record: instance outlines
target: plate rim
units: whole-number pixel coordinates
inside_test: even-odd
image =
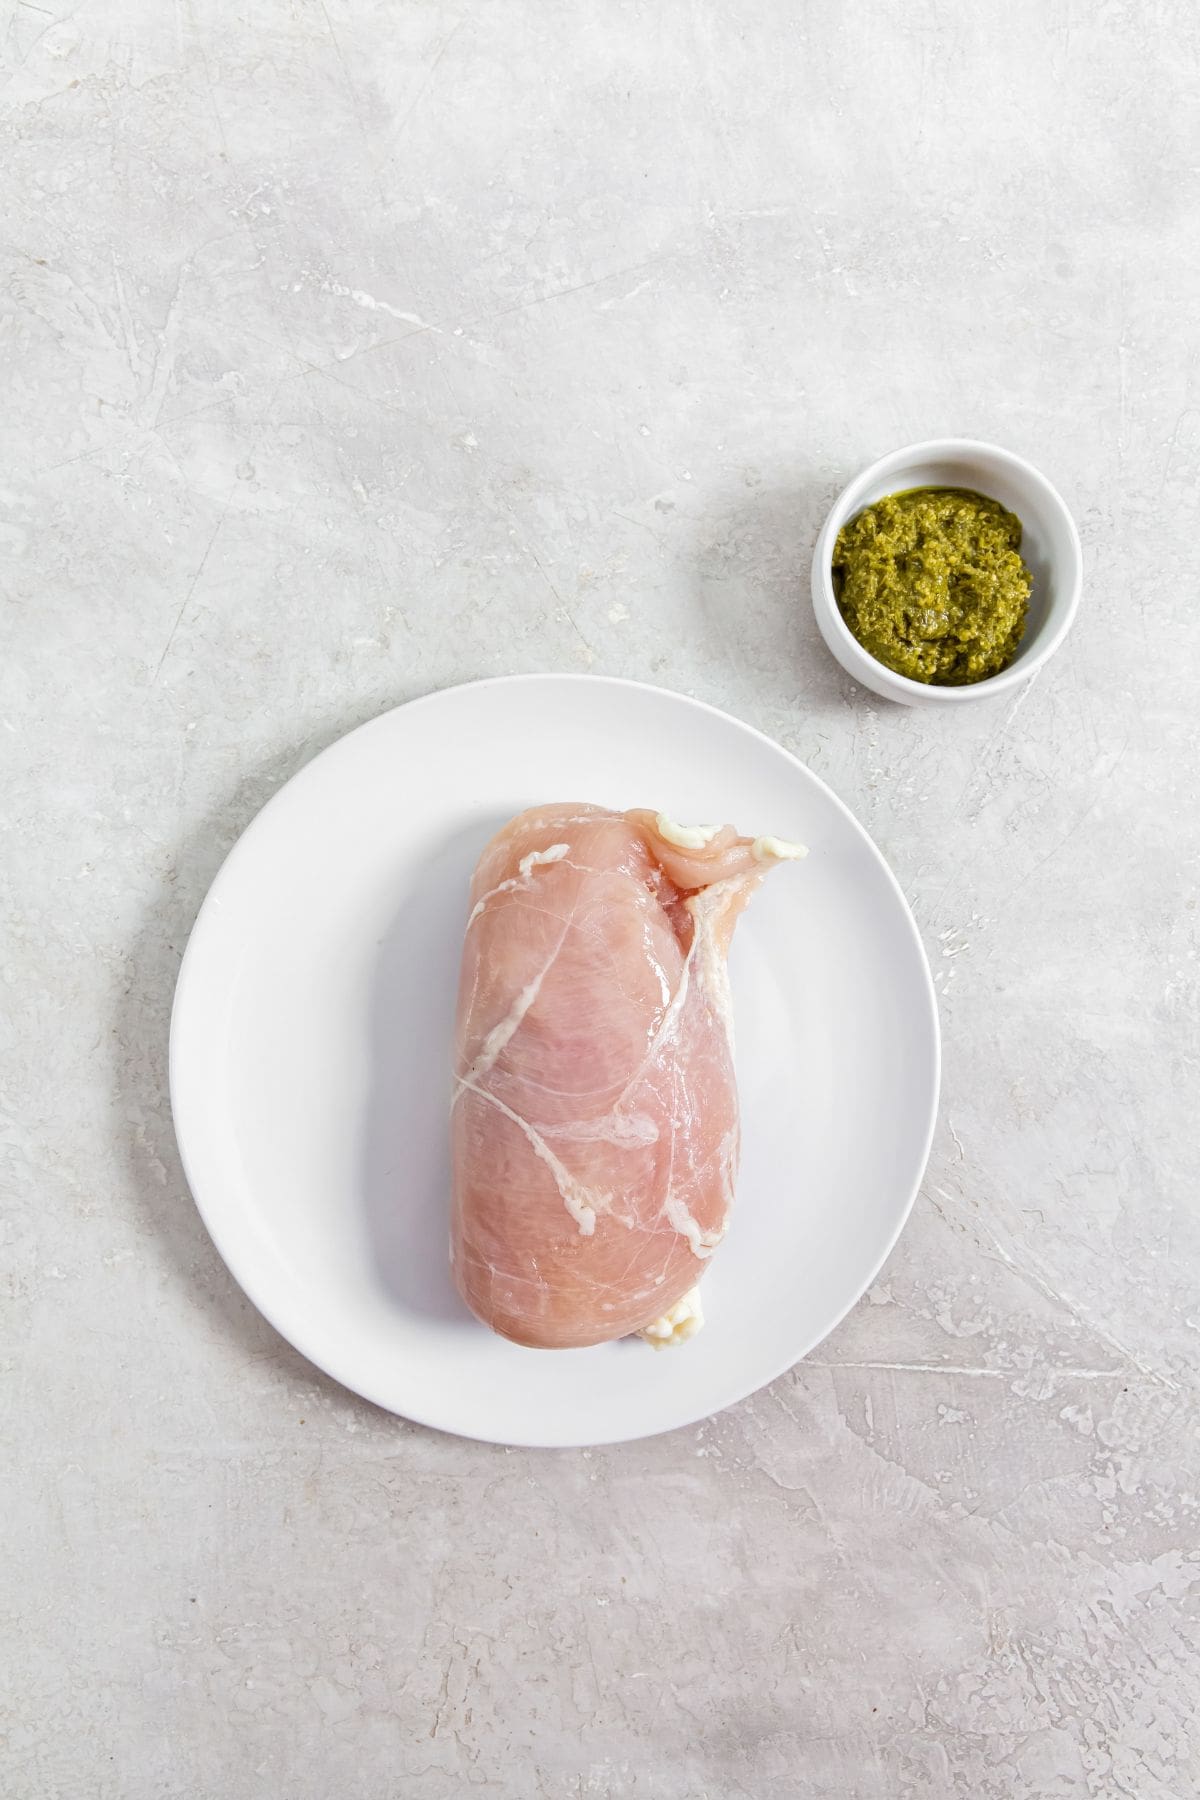
[[[251,817],[223,858],[192,921],[176,978],[169,1025],[168,1092],[172,1127],[190,1197],[230,1277],[282,1340],[330,1380],[394,1418],[464,1440],[538,1450],[590,1448],[640,1441],[691,1427],[757,1394],[803,1361],[836,1330],[877,1279],[906,1226],[927,1171],[939,1111],[942,1071],[941,1024],[928,954],[913,912],[892,868],[867,829],[834,790],[791,751],[759,728],[712,703],[668,687],[620,676],[551,670],[484,677],[434,688],[388,708],[338,736],[297,768]],[[801,1348],[749,1389],[742,1388],[668,1425],[651,1425],[610,1437],[574,1435],[547,1444],[544,1437],[476,1432],[429,1416],[419,1405],[402,1411],[335,1367],[336,1357],[313,1355],[280,1323],[272,1300],[263,1294],[256,1271],[239,1267],[236,1250],[232,1260],[218,1213],[202,1199],[196,1144],[190,1151],[186,1139],[182,1045],[200,957],[223,896],[260,823],[317,763],[339,751],[349,740],[370,733],[401,712],[422,708],[474,690],[546,683],[568,684],[649,694],[705,713],[751,737],[785,758],[822,792],[865,844],[884,876],[915,950],[929,1036],[931,1075],[928,1109],[915,1176],[891,1232],[860,1286],[840,1312]]]

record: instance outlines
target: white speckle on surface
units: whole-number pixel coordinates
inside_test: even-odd
[[[336,296],[348,298],[357,305],[368,310],[384,312],[391,317],[424,330],[438,332],[441,328],[425,320],[418,314],[404,310],[361,289],[351,287],[339,282],[328,280],[321,284],[324,291]]]
[[[2,589],[0,894],[6,1531],[4,1795],[118,1800],[376,1799],[576,1800],[1190,1800],[1200,1789],[1200,1271],[1197,640],[1197,9],[1173,0],[1094,13],[1058,0],[991,8],[656,6],[260,4],[237,18],[208,0],[55,9],[26,0],[6,18]],[[293,1353],[234,1286],[190,1202],[171,1134],[165,1066],[172,986],[199,901],[246,822],[317,749],[400,701],[478,675],[587,668],[691,692],[783,742],[852,807],[891,861],[935,965],[946,1047],[942,1121],[910,1224],[868,1295],[805,1363],[697,1432],[583,1454],[501,1449],[442,1438],[356,1401]],[[1009,702],[933,713],[883,706],[852,685],[820,644],[807,599],[810,550],[834,494],[866,463],[903,443],[950,434],[992,439],[1033,459],[1076,513],[1088,574],[1077,626],[1061,652]],[[624,1345],[643,1382],[712,1353],[715,1324],[675,1359]],[[713,1320],[744,1227],[739,1212],[706,1277]],[[821,977],[796,884],[797,950]],[[734,954],[754,957],[753,913]]]

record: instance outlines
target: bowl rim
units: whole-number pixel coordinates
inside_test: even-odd
[[[865,466],[842,487],[829,508],[814,547],[812,569],[812,596],[820,621],[827,623],[851,660],[886,682],[893,699],[952,705],[999,696],[1031,679],[1060,647],[1075,620],[1082,592],[1082,547],[1075,521],[1061,494],[1037,466],[1018,453],[982,439],[946,437],[911,443],[888,453]],[[916,681],[889,668],[858,641],[844,620],[833,589],[831,566],[835,518],[839,528],[870,502],[846,504],[848,496],[877,478],[916,460],[981,454],[1008,467],[1019,479],[1038,489],[1065,525],[1070,551],[1063,573],[1065,598],[1051,608],[1044,642],[1032,656],[978,682],[952,687]],[[855,679],[863,679],[839,654],[838,659]]]

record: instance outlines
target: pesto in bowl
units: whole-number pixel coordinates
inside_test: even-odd
[[[1017,652],[1027,619],[1032,576],[1020,553],[1022,522],[998,502],[973,490],[945,487],[921,487],[888,495],[865,508],[839,530],[832,558],[833,587],[841,615],[855,638],[874,659],[910,680],[941,686],[966,686],[1005,670]]]

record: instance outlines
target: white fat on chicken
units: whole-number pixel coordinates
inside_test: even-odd
[[[556,863],[569,855],[570,846],[566,843],[557,843],[544,850],[530,852],[519,861],[519,876],[508,878],[486,893],[475,905],[468,919],[468,930],[485,911],[493,899],[498,895],[526,888],[531,884],[535,867]]]
[[[699,1287],[693,1287],[661,1317],[641,1329],[637,1335],[657,1350],[683,1343],[695,1336],[705,1323]]]
[[[756,838],[751,847],[751,851],[756,860],[763,861],[803,859],[808,853],[807,846],[769,835]]]
[[[566,843],[556,843],[543,850],[536,850],[529,853],[521,859],[518,866],[521,876],[528,876],[535,866],[555,863],[568,855],[570,846]]]
[[[718,825],[685,826],[673,821],[666,814],[658,813],[655,822],[657,831],[664,841],[684,850],[703,850],[720,832],[723,828]]]

